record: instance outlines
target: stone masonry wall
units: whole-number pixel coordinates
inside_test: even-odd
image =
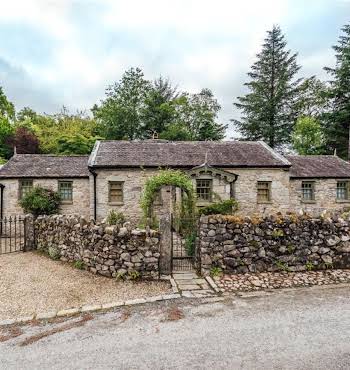
[[[350,209],[350,200],[336,200],[337,184],[338,179],[315,179],[310,181],[314,181],[315,191],[315,200],[306,202],[302,200],[302,180],[292,180],[290,182],[290,208],[296,211],[301,209],[307,213],[319,215],[324,211],[346,211]]]
[[[80,178],[66,179],[62,178],[61,180],[66,180],[73,181],[73,201],[68,204],[61,204],[59,213],[68,215],[73,214],[80,214],[84,216],[90,216],[89,182],[89,178]],[[18,203],[19,197],[19,179],[6,179],[0,181],[1,183],[5,185],[4,194],[4,216],[23,215],[23,210]],[[57,191],[58,189],[58,179],[43,179],[33,179],[33,186],[37,186],[37,185]]]
[[[144,278],[158,278],[159,242],[159,235],[157,231],[149,230],[131,229],[127,222],[123,227],[100,224],[96,224],[92,221],[88,221],[83,217],[56,215],[52,216],[41,216],[35,220],[35,235],[37,248],[52,254],[56,252],[61,260],[71,262],[82,261],[86,269],[93,273],[109,277],[114,277],[122,275],[127,276],[136,271]]]
[[[231,273],[261,272],[282,270],[291,271],[300,271],[316,269],[337,268],[350,268],[350,220],[335,216],[331,218],[312,218],[305,216],[288,215],[284,217],[280,216],[271,216],[261,219],[241,218],[237,216],[202,216],[200,221],[199,240],[202,273],[207,275],[213,267],[220,267],[224,272]]]

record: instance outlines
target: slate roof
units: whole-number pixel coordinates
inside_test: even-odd
[[[89,177],[88,164],[88,156],[59,156],[51,155],[29,154],[15,154],[0,170],[0,178],[17,178],[21,177],[44,178],[58,178]]]
[[[182,141],[174,142],[159,140],[146,140],[144,141],[101,141],[96,143],[93,151],[90,157],[89,164],[92,167],[140,167],[184,167],[191,168],[202,164],[206,161],[208,165],[220,167],[289,167],[290,163],[284,158],[275,152],[263,142],[235,141],[214,142],[210,141]]]
[[[350,178],[350,163],[343,160],[336,156],[330,155],[312,155],[308,156],[285,156],[292,164],[290,171],[291,178]]]

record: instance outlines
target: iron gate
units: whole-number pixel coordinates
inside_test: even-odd
[[[196,268],[196,251],[197,229],[197,220],[193,218],[176,218],[171,214],[171,256],[172,272],[181,271],[190,271]]]
[[[24,216],[11,216],[0,219],[0,254],[13,253],[11,252],[25,251],[26,249],[27,234],[26,219]]]

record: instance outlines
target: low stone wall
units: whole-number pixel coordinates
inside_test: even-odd
[[[51,254],[57,253],[57,258],[67,262],[82,261],[86,270],[109,277],[122,276],[129,277],[158,278],[159,242],[159,235],[157,231],[133,229],[127,224],[122,227],[97,224],[82,217],[55,215],[39,217],[34,221],[35,229],[36,245],[39,250],[43,250]]]
[[[282,270],[287,271],[299,271],[332,268],[350,268],[350,220],[339,217],[314,219],[307,216],[296,216],[296,215],[268,217],[260,220],[248,218],[241,218],[234,216],[218,216],[202,216],[200,222],[200,229],[199,244],[201,256],[201,268],[203,274],[208,275],[213,267],[220,267],[224,272],[231,273],[261,272]]]

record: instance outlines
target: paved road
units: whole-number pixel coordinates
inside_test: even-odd
[[[80,318],[43,326],[23,327],[24,334],[0,344],[0,369],[195,369],[350,369],[350,286],[346,287],[310,288],[277,292],[267,295],[226,298],[224,302],[208,303],[188,300],[155,304],[96,315],[89,321],[82,323]],[[66,327],[74,323],[79,325],[70,329]],[[49,330],[56,331],[60,327],[62,331],[55,334]],[[47,336],[39,340],[38,334]]]

